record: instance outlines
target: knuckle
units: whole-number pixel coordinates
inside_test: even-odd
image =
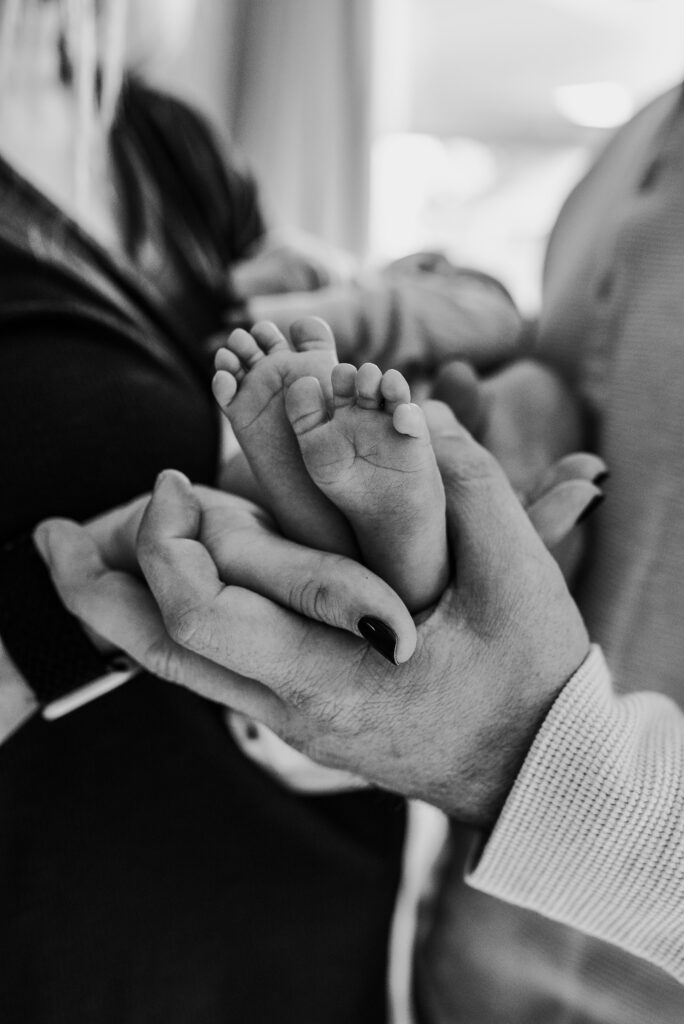
[[[183,647],[193,650],[202,650],[207,648],[209,633],[207,611],[195,606],[173,610],[164,617],[165,626],[170,637],[173,641]]]
[[[460,475],[466,483],[490,480],[494,476],[498,475],[499,471],[498,463],[492,454],[486,449],[468,440],[462,445],[460,463]]]
[[[329,586],[318,578],[310,578],[302,583],[297,582],[290,587],[288,598],[290,607],[308,618],[323,621],[330,621],[331,616],[334,612],[334,601]]]
[[[181,669],[178,658],[171,645],[161,640],[156,640],[147,650],[143,659],[144,667],[155,676],[168,682],[177,683],[181,682]]]

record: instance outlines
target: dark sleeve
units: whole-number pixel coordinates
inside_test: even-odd
[[[85,636],[76,619],[65,610],[31,541],[31,530],[44,518],[58,516],[83,521],[150,490],[158,473],[165,467],[181,468],[191,479],[211,483],[217,460],[216,414],[210,399],[181,360],[169,353],[164,361],[148,339],[136,339],[134,332],[94,311],[54,309],[43,296],[43,308],[26,308],[23,316],[0,316],[0,466],[4,499],[0,506],[0,634],[11,656],[38,697],[47,702],[103,675],[108,666]]]
[[[47,703],[106,674],[109,669],[107,660],[92,644],[81,627],[79,621],[67,611],[54,589],[47,568],[34,546],[31,537],[27,536],[15,543],[4,545],[0,550],[0,636],[13,661],[36,696],[43,703]]]

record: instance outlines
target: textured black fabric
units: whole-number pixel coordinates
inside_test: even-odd
[[[400,867],[404,812],[401,800],[375,792],[307,798],[289,794],[242,757],[230,740],[219,708],[179,688],[141,675],[116,691],[50,724],[35,716],[0,747],[0,1021],[4,1024],[272,1024],[378,1024],[385,1018],[385,975],[388,935]],[[228,262],[248,247],[262,228],[253,183],[240,170],[224,166],[209,133],[187,108],[130,83],[117,126],[130,222],[129,254],[110,255],[6,164],[0,163],[0,543],[13,542],[49,515],[84,519],[149,490],[159,470],[175,466],[197,482],[213,483],[218,457],[218,415],[210,395],[210,357],[202,339],[218,327],[230,297]],[[144,239],[151,237],[163,260],[149,260]],[[167,244],[171,224],[183,244]]]
[[[69,614],[55,592],[47,569],[29,536],[0,550],[0,636],[12,659],[26,679],[30,679],[33,692],[43,702],[48,702],[105,674],[108,670],[108,662],[89,640],[75,617]]]
[[[7,1024],[379,1024],[386,1019],[385,980],[388,928],[397,884],[403,825],[402,801],[375,791],[305,798],[285,791],[239,754],[214,707],[179,688],[142,676],[114,692],[51,724],[35,718],[0,748],[0,951],[0,1021]]]

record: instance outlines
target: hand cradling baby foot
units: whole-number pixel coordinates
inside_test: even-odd
[[[283,533],[292,540],[328,551],[358,557],[395,589],[411,611],[419,611],[438,599],[449,576],[444,492],[423,413],[410,402],[409,386],[398,371],[383,373],[370,363],[357,370],[351,365],[338,365],[332,332],[323,321],[307,317],[291,327],[293,350],[274,325],[262,322],[249,331],[234,331],[217,355],[213,391],[246,456]],[[230,712],[227,719],[237,743],[248,755],[289,784],[309,790],[345,788],[359,783],[348,775],[319,768],[286,748],[263,726]],[[355,629],[389,660],[398,658],[397,636],[386,622],[371,614],[359,620]],[[225,554],[220,515],[211,548]],[[226,558],[229,579],[239,559],[234,550]],[[235,543],[235,533],[226,519],[227,538]],[[367,582],[358,597],[362,608],[366,598]]]
[[[215,397],[228,418],[285,536],[304,544],[357,557],[359,549],[364,563],[393,586],[413,612],[436,601],[448,579],[448,557],[442,485],[422,411],[410,402],[409,385],[395,369],[383,373],[371,363],[358,370],[349,364],[338,365],[331,329],[319,318],[304,318],[291,326],[293,349],[273,323],[258,323],[250,332],[236,329],[216,356]]]

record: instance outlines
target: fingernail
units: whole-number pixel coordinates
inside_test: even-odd
[[[598,506],[602,504],[605,499],[605,495],[602,493],[594,496],[592,499],[575,521],[575,525],[578,525],[586,520],[595,511]]]
[[[357,628],[361,636],[370,643],[373,648],[391,663],[396,665],[396,651],[398,643],[398,638],[396,633],[380,619],[364,615],[357,623]]]
[[[600,472],[594,477],[592,481],[595,485],[600,487],[605,481],[609,479],[610,475],[610,471],[606,469]]]
[[[155,484],[155,491],[162,489],[166,490],[179,496],[186,496],[191,485],[190,482],[185,475],[175,470],[169,469],[165,469],[158,474]]]
[[[58,519],[52,519],[42,522],[35,528],[32,534],[33,544],[47,565],[52,565],[52,547],[59,548],[60,543],[64,541],[65,531],[68,533],[67,525],[64,520]]]

